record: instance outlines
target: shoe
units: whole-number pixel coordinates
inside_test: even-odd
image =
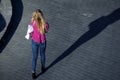
[[[35,79],[36,78],[36,74],[34,73],[32,73],[32,78]]]
[[[45,67],[41,67],[42,74],[43,73],[45,72]]]

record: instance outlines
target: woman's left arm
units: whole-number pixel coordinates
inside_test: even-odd
[[[48,22],[46,22],[45,29],[45,33],[47,33],[49,28],[49,26]]]

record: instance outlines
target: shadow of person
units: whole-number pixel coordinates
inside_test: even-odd
[[[6,25],[6,22],[3,16],[0,14],[0,32],[4,30],[3,29],[5,28]]]
[[[9,23],[5,32],[1,38],[0,41],[0,53],[2,53],[2,52],[10,40],[14,34],[14,33],[16,30],[18,26],[22,16],[23,10],[23,5],[21,0],[11,0],[12,10],[12,15]]]
[[[110,14],[106,16],[103,16],[92,22],[88,25],[89,29],[86,33],[85,33],[77,40],[75,41],[77,42],[75,42],[66,50],[58,57],[46,68],[46,71],[50,68],[54,66],[54,65],[62,60],[70,54],[76,49],[83,44],[96,36],[101,32],[109,25],[119,20],[120,18],[120,8],[117,9]],[[43,73],[41,73],[37,76],[39,76]]]

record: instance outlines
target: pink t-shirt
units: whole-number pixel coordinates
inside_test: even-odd
[[[31,35],[33,40],[38,43],[38,44],[43,43],[46,41],[45,33],[43,34],[39,32],[36,21],[32,21],[32,23],[31,23],[33,27],[33,31]],[[45,31],[48,31],[49,25],[47,22],[45,26]]]

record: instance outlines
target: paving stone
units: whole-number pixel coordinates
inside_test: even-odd
[[[114,15],[115,18],[110,18],[109,15],[113,13],[114,13],[114,11],[118,9],[117,13],[120,13],[120,1],[118,0],[21,0],[23,5],[23,11],[21,20],[14,34],[5,48],[0,55],[0,80],[32,80],[31,73],[31,65],[32,57],[31,44],[31,40],[27,40],[23,37],[26,35],[27,27],[27,25],[30,23],[32,12],[38,8],[42,10],[45,18],[48,22],[50,26],[49,32],[46,35],[47,39],[46,60],[46,64],[47,70],[45,73],[41,74],[40,65],[41,67],[40,60],[40,55],[39,57],[37,67],[37,74],[39,74],[38,78],[35,80],[120,80],[120,46],[119,48],[120,42],[120,15],[118,14]],[[0,32],[0,38],[1,38],[6,30],[6,29],[11,17],[12,8],[11,4],[9,0],[0,0],[1,3],[0,8],[1,13],[0,13],[4,18],[7,23],[5,28]],[[115,21],[111,20],[107,21],[109,22],[104,22],[105,20],[106,19],[115,19]],[[95,30],[91,31],[90,26],[91,25],[95,28]],[[106,27],[104,30],[99,27]],[[102,16],[106,17],[105,19],[101,18],[104,17]],[[101,29],[101,31],[100,31],[97,29]],[[97,34],[96,30],[99,32]],[[96,22],[97,24],[94,23]]]

